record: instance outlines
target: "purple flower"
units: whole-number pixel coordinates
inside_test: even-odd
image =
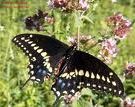
[[[81,7],[83,10],[87,10],[89,7],[88,2],[87,4],[86,0],[79,0],[79,3]]]
[[[76,92],[75,95],[70,95],[72,94],[66,95],[64,95],[64,100],[65,104],[69,104],[73,102],[74,100],[78,100],[81,96],[80,92]]]
[[[50,5],[48,6],[59,8],[65,8],[67,5],[68,1],[66,0],[49,0],[48,4]]]
[[[135,76],[135,63],[128,63],[127,65],[126,63],[125,72],[125,76],[126,78]]]
[[[113,15],[108,17],[107,20],[108,25],[111,25],[115,26],[119,25],[119,24],[123,19],[123,15],[121,13],[117,13]]]
[[[107,18],[107,21],[108,25],[112,26],[112,31],[115,36],[115,38],[120,39],[124,39],[127,35],[127,34],[130,30],[131,26],[131,22],[127,19],[120,13],[117,13]]]
[[[31,30],[36,29],[38,31],[43,31],[44,29],[44,23],[46,22],[50,24],[53,24],[54,20],[53,21],[53,17],[48,16],[48,13],[44,13],[43,11],[39,10],[38,9],[38,13],[33,15],[34,16],[30,16],[25,19],[25,21],[26,29]]]
[[[127,97],[124,101],[121,102],[121,106],[124,107],[135,107],[135,98],[133,101],[131,98]]]
[[[99,53],[101,54],[99,56],[103,58],[104,58],[104,59],[107,63],[111,63],[112,58],[115,57],[116,57],[118,51],[116,43],[117,43],[115,39],[112,38],[106,39],[102,41],[101,45],[101,49]]]
[[[89,8],[88,2],[85,0],[49,0],[48,5],[53,8],[59,8],[63,11],[68,11],[81,10],[85,10]]]

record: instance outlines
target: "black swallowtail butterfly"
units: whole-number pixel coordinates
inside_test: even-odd
[[[70,95],[74,96],[76,92],[81,91],[82,88],[88,88],[100,91],[109,93],[122,97],[124,94],[124,90],[123,85],[119,78],[118,77],[108,66],[98,59],[91,55],[87,53],[80,51],[76,50],[76,46],[75,45],[70,47],[67,45],[55,39],[48,36],[36,34],[21,34],[13,38],[13,42],[21,48],[26,54],[29,58],[30,63],[28,67],[30,68],[29,75],[30,73],[30,77],[29,79],[42,83],[46,77],[51,75],[52,73],[53,75],[56,67],[58,69],[56,74],[55,75],[56,77],[55,82],[52,86],[52,89],[58,100],[61,96],[66,95]]]

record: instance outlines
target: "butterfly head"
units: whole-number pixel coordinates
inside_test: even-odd
[[[67,49],[65,56],[69,57],[69,56],[73,55],[73,54],[75,51],[77,47],[77,45],[75,44],[72,46],[68,48],[70,49]]]

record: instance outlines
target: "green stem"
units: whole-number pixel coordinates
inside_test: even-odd
[[[85,11],[81,13],[78,11],[76,12],[77,16],[76,20],[77,18],[77,24],[78,22],[77,27],[77,48],[79,51],[79,47],[80,43],[79,45],[80,41],[80,37],[79,39],[80,33],[81,21],[82,17],[85,12]]]
[[[80,23],[81,19],[80,21],[81,17],[80,14],[77,10],[76,12],[77,16],[76,20],[77,18],[77,48],[79,51],[79,47],[80,43],[79,45],[80,40],[79,35],[80,37]]]
[[[79,41],[80,30],[80,26],[78,26],[77,29],[77,48],[79,51],[79,43],[80,39]]]

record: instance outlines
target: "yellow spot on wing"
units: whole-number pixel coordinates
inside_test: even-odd
[[[75,69],[75,74],[78,75],[78,71],[79,70]]]
[[[114,90],[115,93],[117,90]]]
[[[38,49],[37,52],[40,53],[44,50],[42,49]]]
[[[79,73],[80,76],[83,76],[84,75],[84,71],[82,70],[80,70]]]
[[[97,79],[100,79],[100,75],[98,73],[96,76]]]
[[[43,62],[45,67],[46,67],[48,63],[47,62]]]
[[[110,83],[110,80],[107,76],[107,82]]]
[[[72,89],[71,92],[74,93],[75,93],[75,90]]]
[[[14,41],[16,41],[16,38],[14,38]]]
[[[94,84],[91,86],[96,87],[96,85]]]
[[[29,40],[30,39],[26,39],[25,42],[28,42]]]
[[[33,48],[35,49],[33,50],[36,50],[40,47],[37,46]]]
[[[66,77],[67,75],[67,73],[64,73],[60,76],[62,77]]]
[[[60,92],[58,91],[55,93],[59,96],[60,96]]]
[[[74,72],[70,72],[71,77],[73,74],[74,76]]]
[[[119,91],[119,93],[120,95],[122,91]]]
[[[28,49],[26,52],[27,53],[29,53]]]
[[[33,69],[32,71],[30,71],[31,74],[35,74],[34,73]]]
[[[56,91],[56,88],[53,88],[54,91]]]
[[[95,77],[92,71],[91,74],[91,78],[93,78],[94,80]]]
[[[49,58],[48,58],[44,60],[47,62],[49,62]]]
[[[105,87],[104,85],[104,89],[107,89],[106,85]]]
[[[66,76],[66,79],[71,78],[71,77],[68,73]]]
[[[46,52],[42,52],[41,54],[44,58],[47,54]]]
[[[22,37],[21,40],[24,40],[26,38]]]
[[[35,80],[35,76],[32,76],[31,79],[34,80]]]
[[[32,60],[35,61],[36,59],[36,57],[33,57]]]
[[[88,84],[87,82],[87,86],[90,86],[89,82]]]
[[[33,65],[31,65],[33,64],[29,65],[31,69],[33,69]]]
[[[19,42],[17,39],[16,42]]]
[[[89,72],[87,71],[86,70],[85,77],[89,77]]]
[[[67,91],[63,91],[64,94],[67,94]]]
[[[48,63],[46,67],[49,69],[50,67],[50,63]]]
[[[50,66],[49,71],[52,72],[52,68]]]
[[[33,35],[30,35],[31,39]]]
[[[111,72],[108,74],[111,76],[114,74]]]
[[[115,86],[116,86],[116,82],[114,81],[111,83]]]
[[[111,87],[110,89],[109,87],[109,91],[112,91]]]
[[[29,41],[28,44],[31,44],[32,42],[33,41]]]
[[[98,84],[98,88],[101,88],[100,84],[99,86]]]
[[[105,81],[105,77],[103,76],[102,75],[102,80]]]
[[[31,44],[32,47],[36,45],[37,44]]]
[[[32,54],[29,54],[29,56],[32,56]]]

